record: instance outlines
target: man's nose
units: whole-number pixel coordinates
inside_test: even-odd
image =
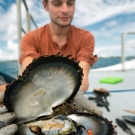
[[[67,4],[68,3],[63,3],[62,7],[61,8],[61,12],[64,13],[68,13],[69,12],[69,8]]]

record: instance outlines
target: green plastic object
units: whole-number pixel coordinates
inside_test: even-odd
[[[100,79],[100,83],[114,84],[116,84],[122,82],[123,82],[123,78],[109,77],[107,78],[102,78]]]

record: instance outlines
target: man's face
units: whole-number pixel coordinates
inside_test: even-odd
[[[70,25],[74,15],[75,7],[75,0],[48,0],[48,3],[44,5],[45,9],[49,12],[51,21],[57,25],[61,27],[66,27]]]

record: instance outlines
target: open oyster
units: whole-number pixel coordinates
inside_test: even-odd
[[[21,121],[19,122],[25,121],[29,121],[35,119],[40,116],[49,115],[53,114],[52,113],[52,107],[54,107],[63,103],[67,101],[67,102],[74,97],[78,90],[80,86],[82,78],[82,70],[79,66],[78,63],[76,63],[72,60],[67,57],[57,56],[51,55],[53,56],[47,57],[48,56],[43,56],[32,62],[23,73],[22,76],[19,76],[18,79],[8,86],[6,89],[4,101],[5,104],[8,109],[15,112],[17,119]]]
[[[40,121],[31,122],[27,124],[20,126],[19,131],[18,130],[19,135],[31,135],[35,134],[40,135],[64,135],[62,134],[67,135],[67,134],[69,135],[76,134],[77,130],[77,128],[76,124],[73,120],[69,118],[64,115],[60,115],[56,116],[48,120],[38,120]]]
[[[69,104],[77,93],[81,84],[83,75],[82,70],[79,66],[78,62],[75,62],[74,59],[70,59],[69,56],[65,57],[58,55],[52,55],[50,56],[42,56],[32,62],[26,69],[21,76],[19,76],[17,80],[13,81],[11,84],[7,86],[4,98],[4,103],[8,110],[15,112],[16,116],[14,123],[18,125],[19,129],[16,134],[19,135],[66,135],[66,134],[73,135],[87,135],[89,130],[93,131],[93,135],[113,135],[113,125],[106,119],[101,116],[95,115],[97,114],[91,115],[92,114],[82,112],[80,113],[73,106]]]

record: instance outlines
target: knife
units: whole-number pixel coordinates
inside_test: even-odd
[[[119,119],[116,119],[116,123],[129,135],[135,135],[131,130],[126,124],[125,122]]]

